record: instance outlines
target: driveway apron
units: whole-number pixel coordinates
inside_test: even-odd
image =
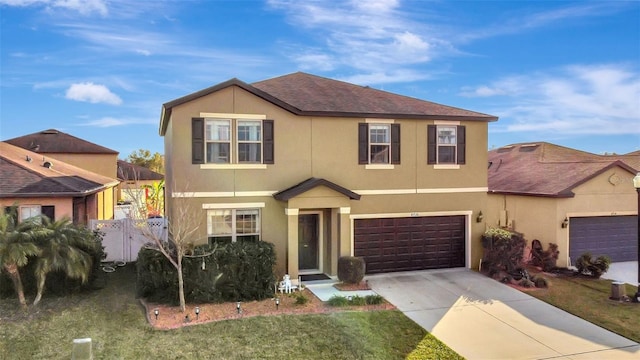
[[[393,304],[407,316],[467,359],[640,359],[640,344],[599,327],[499,282],[467,269],[446,269],[373,275],[366,277],[372,289]]]

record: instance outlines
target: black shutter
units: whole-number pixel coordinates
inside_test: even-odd
[[[437,129],[436,125],[427,125],[427,164],[437,164]]]
[[[457,164],[465,164],[466,158],[466,141],[465,126],[457,126]]]
[[[358,164],[369,164],[368,151],[368,123],[358,123]]]
[[[205,143],[204,134],[204,118],[192,118],[192,164],[201,164],[205,163],[204,154],[204,141]]]
[[[400,132],[400,124],[392,124],[391,127],[391,164],[400,164],[401,154],[400,137],[401,139]]]
[[[41,214],[47,216],[51,221],[55,221],[55,206],[49,205],[51,206],[41,206]]]
[[[274,120],[263,120],[263,164],[274,164]]]

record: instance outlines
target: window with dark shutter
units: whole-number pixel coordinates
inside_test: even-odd
[[[369,164],[368,151],[368,123],[358,123],[358,164]]]
[[[41,211],[42,215],[44,215],[48,217],[51,221],[55,221],[55,206],[50,205],[48,206],[43,205],[42,207],[41,205]]]
[[[427,125],[427,164],[465,164],[466,160],[466,130],[465,126],[435,125]]]
[[[204,153],[204,118],[192,118],[192,164],[202,164],[205,162]]]
[[[274,164],[274,120],[263,120],[263,151],[264,155],[263,164]]]
[[[401,140],[400,131],[400,124],[392,124],[391,127],[391,164],[400,164],[401,155],[400,146],[400,138]]]

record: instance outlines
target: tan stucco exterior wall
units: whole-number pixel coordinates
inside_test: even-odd
[[[557,243],[559,252],[558,266],[565,267],[570,265],[569,252],[569,228],[563,228],[561,224],[565,218],[596,216],[637,215],[637,195],[631,179],[634,175],[619,167],[615,167],[595,177],[573,189],[575,196],[570,198],[559,198],[490,194],[488,202],[487,225],[497,227],[500,216],[500,211],[506,210],[508,219],[513,223],[513,230],[523,233],[530,247],[532,239],[539,239],[546,250],[548,243]]]
[[[117,178],[117,162],[118,154],[79,154],[57,153],[49,153],[43,155],[47,158],[53,158],[89,171],[115,179]]]
[[[262,239],[276,244],[279,273],[297,267],[297,245],[288,240],[293,236],[297,237],[297,217],[291,211],[287,216],[284,209],[323,210],[325,226],[332,225],[324,232],[327,238],[325,251],[333,257],[350,254],[352,250],[351,220],[358,215],[423,213],[429,215],[445,212],[471,213],[469,267],[476,267],[481,256],[480,236],[484,230],[484,223],[476,223],[475,218],[479,211],[487,212],[487,122],[462,122],[466,127],[466,163],[455,169],[434,169],[434,165],[427,165],[427,125],[435,122],[420,120],[393,120],[401,125],[401,164],[389,169],[367,169],[357,161],[358,124],[366,119],[298,117],[237,87],[231,87],[173,108],[165,136],[165,161],[168,213],[169,217],[172,200],[169,192],[198,193],[200,197],[193,199],[194,207],[202,210],[203,204],[261,203]],[[202,113],[259,114],[274,120],[275,164],[261,169],[214,169],[191,163],[191,118],[200,117]],[[323,178],[353,191],[363,193],[359,202],[324,188],[317,188],[285,202],[276,201],[271,194],[290,187],[312,177]],[[201,222],[198,238],[201,243],[206,243],[206,210],[199,215]],[[331,261],[324,266],[334,274],[337,266]]]
[[[22,206],[30,205],[51,206],[55,206],[55,214],[56,220],[66,217],[73,220],[73,203],[72,198],[30,198],[26,199],[24,198],[0,198],[0,206],[3,210],[6,207],[15,205]]]

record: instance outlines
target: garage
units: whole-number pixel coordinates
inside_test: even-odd
[[[637,260],[637,237],[638,231],[637,216],[603,216],[601,217],[578,217],[570,218],[569,227],[569,254],[572,264],[575,264],[576,259],[586,252],[590,252],[594,256],[606,255],[610,257],[613,262],[632,261]]]
[[[466,254],[465,249],[466,232],[465,228],[466,216],[434,216],[432,217],[411,217],[360,219],[354,219],[354,255],[365,258],[367,274],[402,271],[460,267],[464,267]]]

